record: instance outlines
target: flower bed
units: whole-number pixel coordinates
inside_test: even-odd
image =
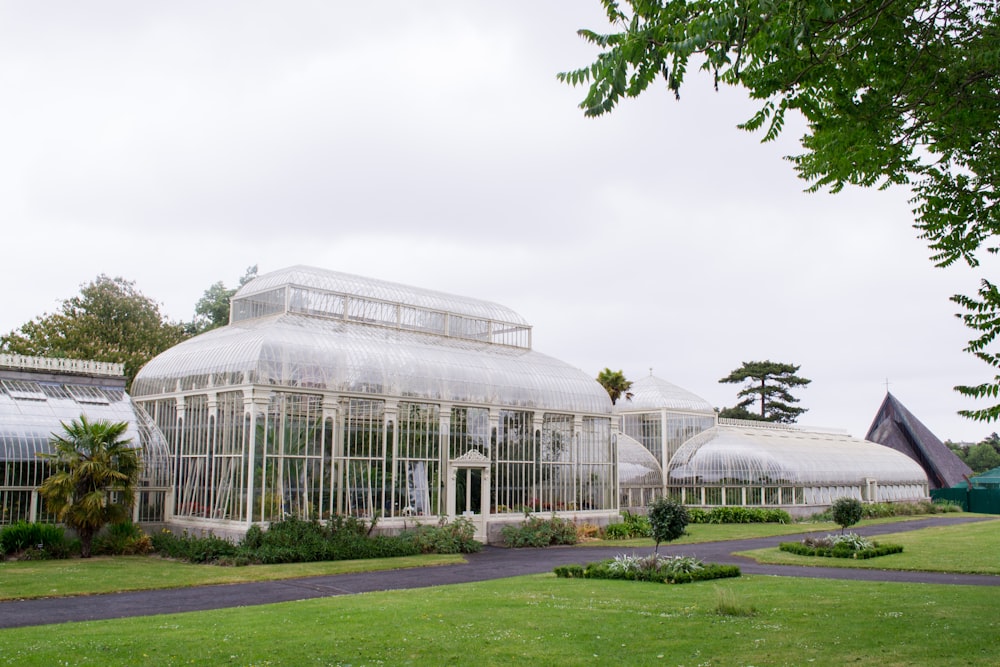
[[[737,566],[713,564],[705,564],[693,558],[680,556],[668,557],[655,554],[648,556],[638,556],[623,554],[611,559],[591,563],[585,566],[577,565],[566,565],[555,568],[555,573],[558,577],[573,578],[616,579],[676,584],[715,579],[740,576],[741,572]]]
[[[807,556],[861,559],[868,559],[902,552],[904,548],[900,545],[877,543],[854,533],[847,533],[839,535],[829,535],[823,538],[807,538],[799,542],[787,542],[779,545],[779,549],[786,552]]]

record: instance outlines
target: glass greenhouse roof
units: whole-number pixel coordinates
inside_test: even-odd
[[[242,287],[232,299],[231,323],[283,313],[295,313],[395,329],[417,331],[450,337],[525,348],[531,347],[531,328],[523,318],[511,309],[495,303],[312,267],[296,266],[259,276]]]
[[[715,414],[714,408],[707,401],[688,391],[662,379],[650,375],[633,382],[631,389],[632,400],[621,400],[615,405],[618,413],[658,411],[662,409],[711,414]]]
[[[134,405],[120,388],[108,388],[68,383],[3,379],[0,383],[0,462],[37,461],[37,453],[50,451],[49,443],[52,433],[62,433],[61,423],[67,423],[85,414],[91,421],[102,420],[129,423],[125,437],[131,438],[135,445],[144,447],[147,473],[154,473],[152,462],[165,462],[168,458],[166,441],[142,410]]]
[[[790,484],[806,486],[829,485],[856,485],[872,477],[882,484],[927,484],[927,478],[923,469],[912,459],[889,448],[839,433],[811,431],[771,424],[765,427],[744,422],[739,425],[729,424],[717,426],[693,437],[680,448],[671,460],[667,474],[667,484],[673,486],[689,484],[736,484],[743,485]]]
[[[139,373],[132,386],[133,397],[145,397],[199,389],[258,385],[404,397],[426,400],[528,408],[595,414],[611,414],[611,403],[606,391],[592,378],[565,363],[532,350],[392,328],[374,327],[357,322],[294,314],[239,321],[188,340],[155,357]]]
[[[641,443],[622,433],[618,437],[619,469],[619,481],[624,486],[662,486],[662,473],[658,461]]]

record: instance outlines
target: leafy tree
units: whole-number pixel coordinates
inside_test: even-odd
[[[734,407],[726,407],[718,411],[719,418],[736,419],[754,421],[762,421],[764,420],[759,414],[751,412],[745,407],[741,405]]]
[[[720,383],[747,383],[737,394],[743,399],[733,408],[727,408],[720,412],[720,417],[747,414],[754,405],[759,403],[759,414],[752,417],[757,420],[792,424],[806,409],[791,405],[799,401],[790,392],[790,388],[807,385],[812,381],[795,375],[801,366],[767,361],[743,362],[741,367],[733,371],[727,376],[719,380]]]
[[[649,505],[648,517],[652,532],[652,536],[655,541],[655,552],[658,552],[659,543],[673,541],[683,535],[690,519],[686,507],[671,498],[659,497]]]
[[[963,385],[956,386],[955,390],[966,396],[976,399],[996,399],[1000,393],[1000,354],[989,351],[990,346],[994,344],[1000,331],[1000,292],[995,284],[983,279],[978,294],[978,298],[961,295],[954,295],[951,300],[964,308],[966,312],[957,315],[966,326],[979,333],[964,349],[992,367],[997,371],[992,380],[975,386]],[[960,410],[959,414],[980,421],[994,421],[1000,418],[1000,403],[983,408],[970,410]]]
[[[135,283],[119,277],[113,278],[101,274],[91,283],[81,286],[80,295],[64,300],[58,312],[40,316],[0,338],[0,351],[16,354],[92,360],[123,363],[128,387],[138,371],[153,356],[182,341],[186,336],[182,326],[165,320],[161,314],[157,303],[141,294],[135,287]]]
[[[625,378],[623,371],[612,371],[607,367],[597,375],[597,381],[603,386],[610,396],[613,406],[623,395],[627,400],[631,400],[633,395],[630,390],[633,383]]]
[[[52,434],[51,442],[54,452],[38,454],[50,462],[53,472],[38,489],[48,508],[65,525],[75,530],[81,541],[81,557],[90,558],[93,538],[105,525],[129,520],[140,468],[139,449],[131,447],[131,438],[123,438],[128,426],[126,422],[114,423],[102,420],[91,422],[83,414],[79,419],[63,425],[63,434]]]
[[[230,318],[231,299],[240,288],[257,276],[258,269],[257,265],[248,267],[237,288],[226,288],[223,282],[219,281],[210,286],[204,293],[195,306],[195,316],[188,328],[189,333],[196,334],[227,325]]]
[[[894,0],[876,3],[859,0],[791,0],[784,2],[600,0],[614,31],[606,34],[584,29],[578,33],[601,50],[593,65],[558,75],[565,83],[590,86],[581,106],[590,117],[610,112],[623,98],[638,96],[659,79],[678,97],[691,61],[714,76],[714,82],[744,87],[761,106],[740,128],[750,131],[763,130],[764,142],[779,136],[788,111],[799,112],[808,124],[801,142],[803,153],[788,158],[812,191],[827,188],[838,193],[846,184],[910,187],[917,233],[929,243],[932,261],[943,267],[961,261],[977,267],[983,252],[1000,252],[1000,214],[998,184],[1000,177],[1000,5],[994,0]],[[999,370],[1000,355],[985,352],[1000,332],[1000,297],[994,284],[984,280],[978,298],[953,297],[967,311],[962,320],[977,334],[966,349]],[[955,389],[972,398],[996,399],[1000,392],[1000,372],[990,382]],[[1000,404],[983,410],[962,411],[963,415],[982,420],[1000,419]]]
[[[842,497],[835,500],[831,507],[831,513],[833,521],[842,527],[842,534],[848,527],[857,524],[861,519],[863,515],[863,507],[861,502],[855,498],[846,497]]]
[[[1000,453],[988,442],[982,442],[969,448],[964,460],[967,465],[977,474],[987,471],[1000,466]]]

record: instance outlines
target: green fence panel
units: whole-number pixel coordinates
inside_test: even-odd
[[[967,488],[944,488],[940,489],[935,489],[930,491],[931,500],[945,500],[957,503],[962,507],[963,511],[969,511],[969,494]]]
[[[1000,514],[1000,490],[996,489],[963,488],[933,489],[930,494],[933,500],[948,500],[960,504],[964,511],[977,513]]]

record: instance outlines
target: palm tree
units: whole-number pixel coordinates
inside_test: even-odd
[[[623,394],[627,400],[631,400],[633,395],[630,391],[632,386],[632,382],[626,379],[622,371],[612,371],[608,368],[606,368],[598,374],[597,380],[607,391],[612,401],[615,405],[617,401]]]
[[[114,423],[104,420],[89,422],[84,414],[80,419],[62,423],[64,431],[61,435],[53,433],[50,443],[54,451],[37,455],[50,461],[53,471],[43,482],[38,490],[46,502],[49,511],[68,527],[75,530],[81,542],[81,557],[90,558],[92,539],[106,524],[123,522],[129,518],[141,467],[140,449],[131,447],[131,438],[122,438],[128,427],[126,422]]]

